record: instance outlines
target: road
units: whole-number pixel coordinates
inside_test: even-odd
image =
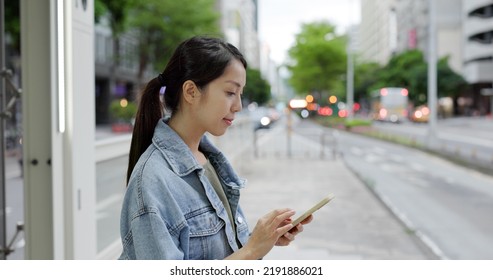
[[[442,119],[437,122],[437,126],[435,131],[436,139],[431,144],[429,141],[429,130],[427,124],[420,124],[408,122],[397,124],[378,122],[373,122],[373,129],[391,135],[396,135],[411,139],[420,145],[430,147],[437,152],[444,155],[458,159],[466,164],[483,168],[493,175],[493,119],[482,117],[462,117],[460,118]]]
[[[396,215],[442,259],[493,259],[493,220],[490,216],[493,211],[493,177],[478,172],[414,149],[350,133],[337,131],[338,150],[342,155],[347,165],[371,188]],[[313,137],[324,130],[318,126],[308,121],[303,121],[293,130],[308,137]],[[455,128],[458,134],[465,133],[459,128]],[[326,133],[331,133],[325,129]]]

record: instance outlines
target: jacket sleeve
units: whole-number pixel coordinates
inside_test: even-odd
[[[164,221],[157,212],[152,210],[147,211],[132,220],[130,226],[131,230],[133,247],[135,251],[135,259],[142,260],[147,260],[151,259],[155,260],[172,259],[184,259],[185,255],[182,249],[177,245],[180,244],[179,235],[175,236],[170,233]]]

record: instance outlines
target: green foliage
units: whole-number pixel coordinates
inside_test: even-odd
[[[109,19],[111,29],[114,37],[117,37],[124,32],[127,28],[128,18],[130,11],[135,3],[135,0],[95,0],[94,6],[95,20],[96,23],[100,21],[101,17],[107,15]]]
[[[363,119],[359,119],[355,118],[351,119],[343,118],[335,116],[328,117],[322,116],[318,116],[314,118],[314,121],[324,126],[336,128],[340,128],[349,129],[356,127],[368,127],[372,125],[372,121],[371,120]]]
[[[11,46],[18,52],[20,52],[20,5],[18,0],[14,1],[5,1],[4,6],[4,19],[5,27],[0,27],[5,29],[5,33],[10,35],[12,39]]]
[[[110,104],[110,113],[111,115],[116,121],[121,122],[126,122],[128,123],[134,118],[137,111],[137,105],[133,102],[128,102],[126,106],[127,107],[123,107],[120,102],[122,101],[118,98],[117,100],[113,100]]]
[[[329,93],[338,95],[343,87],[343,77],[346,71],[346,53],[345,48],[347,39],[336,35],[335,30],[335,26],[327,22],[313,22],[315,23],[303,24],[301,32],[296,35],[296,41],[294,46],[288,51],[292,62],[287,66],[291,73],[290,83],[297,92],[302,93],[315,92],[324,93],[323,100]]]
[[[159,73],[171,56],[172,52],[181,41],[194,35],[205,34],[209,35],[220,36],[219,20],[220,16],[215,8],[216,0],[188,0],[174,1],[152,0],[141,1],[137,0],[95,0],[95,21],[99,20],[104,14],[109,16],[111,29],[116,40],[118,40],[118,36],[128,30],[134,31],[138,38],[139,46],[138,45],[139,68],[138,77],[141,81],[150,64]]]
[[[271,98],[271,91],[269,83],[261,77],[261,74],[259,70],[255,69],[247,68],[247,76],[246,85],[243,91],[243,97],[251,102],[256,102],[260,105],[267,103]]]
[[[378,76],[376,75],[381,68],[378,63],[362,63],[360,64],[356,64],[354,68],[354,99],[359,100],[370,97],[370,93],[369,89],[378,82]]]
[[[358,119],[354,118],[356,119],[345,119],[345,121],[344,123],[346,128],[350,129],[350,128],[354,127],[367,126],[371,126],[372,122],[370,120],[364,119]]]
[[[102,17],[107,13],[108,13],[108,10],[106,6],[102,0],[95,0],[94,5],[94,22],[96,23],[100,23]]]
[[[379,69],[375,66],[369,67],[375,72],[373,83],[371,83],[371,79],[365,80],[368,82],[359,84],[360,81],[356,82],[359,70],[356,70],[355,79],[355,89],[362,91],[364,87],[367,87],[367,95],[374,90],[383,87],[406,87],[409,91],[409,99],[417,106],[427,102],[428,82],[428,64],[425,60],[422,52],[418,50],[410,50],[392,57],[390,61],[383,67]],[[468,85],[463,77],[454,72],[448,65],[448,57],[442,57],[437,64],[437,83],[438,97],[455,97]]]
[[[156,71],[161,71],[164,66],[169,59],[177,45],[185,39],[195,35],[203,34],[219,36],[220,34],[219,21],[220,17],[218,13],[215,9],[215,0],[188,0],[174,1],[149,0],[145,1],[137,1],[133,4],[129,23],[136,31],[139,42],[139,56],[141,73],[146,70],[147,65],[152,64]]]
[[[422,52],[418,50],[411,50],[399,54],[392,57],[385,67],[381,73],[381,80],[387,84],[386,86],[407,87],[413,82],[411,78],[413,74],[413,72],[417,70],[416,68],[419,67],[425,63]]]
[[[409,97],[412,102],[416,104],[419,104],[423,102],[423,95],[426,95],[427,89],[427,85],[426,81],[427,75],[427,66],[422,52],[418,50],[409,50],[392,57],[388,63],[379,73],[380,81],[372,89],[372,90],[383,87],[403,87],[409,89]]]
[[[458,97],[459,93],[467,88],[467,81],[460,75],[453,71],[450,67],[448,63],[448,57],[440,59],[437,65],[437,75],[439,78],[437,82],[438,92],[438,96],[441,97],[447,96],[454,97]]]

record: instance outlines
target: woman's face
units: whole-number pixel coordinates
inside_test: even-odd
[[[194,119],[197,121],[198,129],[208,132],[215,136],[219,136],[225,133],[227,128],[232,125],[235,118],[235,113],[241,111],[242,107],[241,100],[241,95],[246,82],[246,72],[242,63],[234,58],[229,64],[224,71],[223,75],[214,80],[204,87],[199,95],[200,99],[198,105],[194,111]]]

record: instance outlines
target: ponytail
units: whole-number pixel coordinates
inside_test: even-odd
[[[135,119],[129,155],[129,160],[127,172],[127,185],[134,168],[139,158],[150,145],[152,141],[154,130],[158,122],[163,116],[163,105],[160,99],[160,91],[161,85],[158,78],[153,78],[146,86],[141,94],[137,113]]]

